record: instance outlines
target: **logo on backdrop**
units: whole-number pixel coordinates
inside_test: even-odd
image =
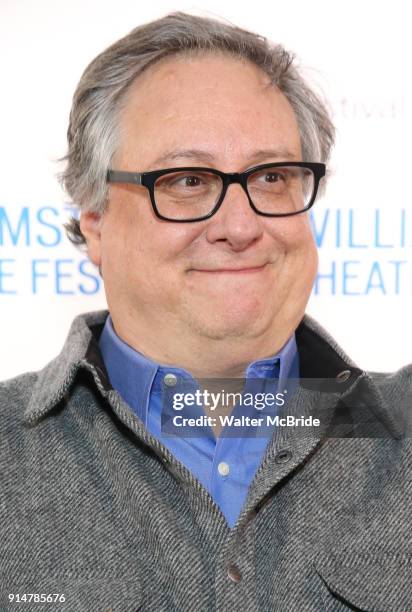
[[[313,292],[316,295],[362,296],[412,296],[412,213],[404,208],[377,209],[327,208],[318,210],[311,217],[311,221],[315,240],[320,252],[318,273]]]
[[[37,207],[33,206],[11,207],[0,206],[0,295],[32,295],[85,296],[98,294],[102,289],[102,282],[97,269],[84,254],[70,244],[65,235],[63,224],[68,218],[68,213],[73,214],[72,208],[48,206]]]

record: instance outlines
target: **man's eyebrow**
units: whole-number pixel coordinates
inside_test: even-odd
[[[274,149],[263,149],[254,151],[250,156],[248,162],[257,161],[265,159],[285,161],[296,161],[300,154],[289,149],[285,147],[281,147]]]
[[[196,149],[175,149],[167,152],[154,160],[151,164],[151,166],[157,166],[169,162],[184,158],[189,159],[201,160],[213,164],[216,160],[215,156],[206,150]],[[248,156],[246,160],[248,164],[264,159],[288,161],[297,159],[298,154],[284,147],[273,149],[262,149],[254,151]]]
[[[170,161],[176,160],[180,158],[199,159],[203,159],[211,163],[214,161],[214,156],[208,152],[204,150],[196,149],[175,149],[167,152],[153,161],[151,165],[158,165]]]

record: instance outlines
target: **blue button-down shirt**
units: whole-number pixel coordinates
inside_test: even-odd
[[[270,438],[267,431],[263,436],[254,428],[249,426],[241,435],[225,426],[217,439],[210,427],[197,428],[198,434],[183,428],[180,435],[169,435],[162,426],[162,412],[165,375],[172,374],[185,384],[193,384],[193,389],[199,387],[189,372],[181,368],[166,366],[155,362],[132,348],[120,339],[115,332],[109,314],[99,341],[100,348],[108,373],[111,384],[119,393],[152,434],[160,440],[198,479],[207,490],[224,515],[230,527],[234,526],[245,501],[249,487],[260,464]],[[269,389],[273,393],[282,389],[288,378],[298,378],[299,364],[295,336],[293,335],[276,355],[250,363],[245,372],[246,384],[257,379],[267,379],[277,384]],[[235,406],[231,415],[240,415],[239,406]],[[272,411],[277,409],[265,407],[266,413]],[[205,413],[198,409],[197,415]]]

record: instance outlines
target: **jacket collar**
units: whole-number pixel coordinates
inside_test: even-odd
[[[81,370],[87,370],[93,375],[95,382],[101,393],[105,395],[112,389],[98,345],[98,340],[108,314],[108,309],[80,314],[74,319],[60,354],[40,371],[32,391],[31,397],[24,414],[24,420],[28,423],[34,423],[67,398],[74,380]],[[382,383],[378,389],[369,375],[358,368],[329,334],[309,315],[305,315],[295,332],[299,355],[301,384],[309,388],[312,380],[316,380],[316,390],[332,394],[345,395],[352,389],[361,386],[380,417],[390,421],[396,432],[396,415],[390,416],[382,396]]]
[[[92,362],[89,356],[90,352],[89,347],[95,346],[94,334],[104,322],[108,314],[108,310],[100,310],[81,314],[75,317],[70,327],[69,332],[62,349],[58,356],[56,357],[40,371],[32,391],[31,397],[24,414],[24,420],[28,423],[33,423],[45,415],[58,405],[69,392],[72,384],[79,370],[86,367]],[[103,377],[107,387],[109,381],[104,370]]]

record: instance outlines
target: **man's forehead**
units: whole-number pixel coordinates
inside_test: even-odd
[[[152,109],[162,108],[161,122],[173,119],[178,109],[179,117],[186,112],[186,117],[196,115],[199,110],[203,113],[205,109],[212,113],[218,109],[222,110],[226,105],[230,111],[234,102],[232,97],[236,96],[236,102],[240,107],[242,102],[249,103],[251,113],[253,109],[253,102],[262,101],[269,105],[277,102],[283,106],[288,103],[283,93],[263,70],[249,60],[244,60],[225,54],[206,53],[194,56],[174,55],[161,59],[148,67],[136,77],[129,87],[122,104],[124,112],[135,106],[150,113]]]
[[[125,155],[135,163],[149,163],[151,168],[173,167],[177,162],[181,165],[218,165],[222,163],[250,166],[268,161],[299,160],[301,155],[299,132],[294,111],[284,94],[272,85],[270,92],[261,90],[259,79],[255,80],[254,70],[261,70],[251,64],[245,67],[245,73],[231,72],[234,60],[230,57],[201,56],[188,62],[185,58],[170,58],[171,63],[177,62],[175,69],[181,73],[184,84],[180,88],[170,79],[164,81],[158,77],[165,71],[155,73],[156,65],[136,80],[124,105],[120,125],[122,133],[122,148]],[[212,95],[207,92],[207,88],[215,77],[217,68],[224,63],[223,78],[229,74],[230,82],[226,82]],[[198,60],[207,62],[202,69],[202,80],[206,80],[206,89],[200,88],[195,64]],[[144,159],[136,151],[138,146]]]

